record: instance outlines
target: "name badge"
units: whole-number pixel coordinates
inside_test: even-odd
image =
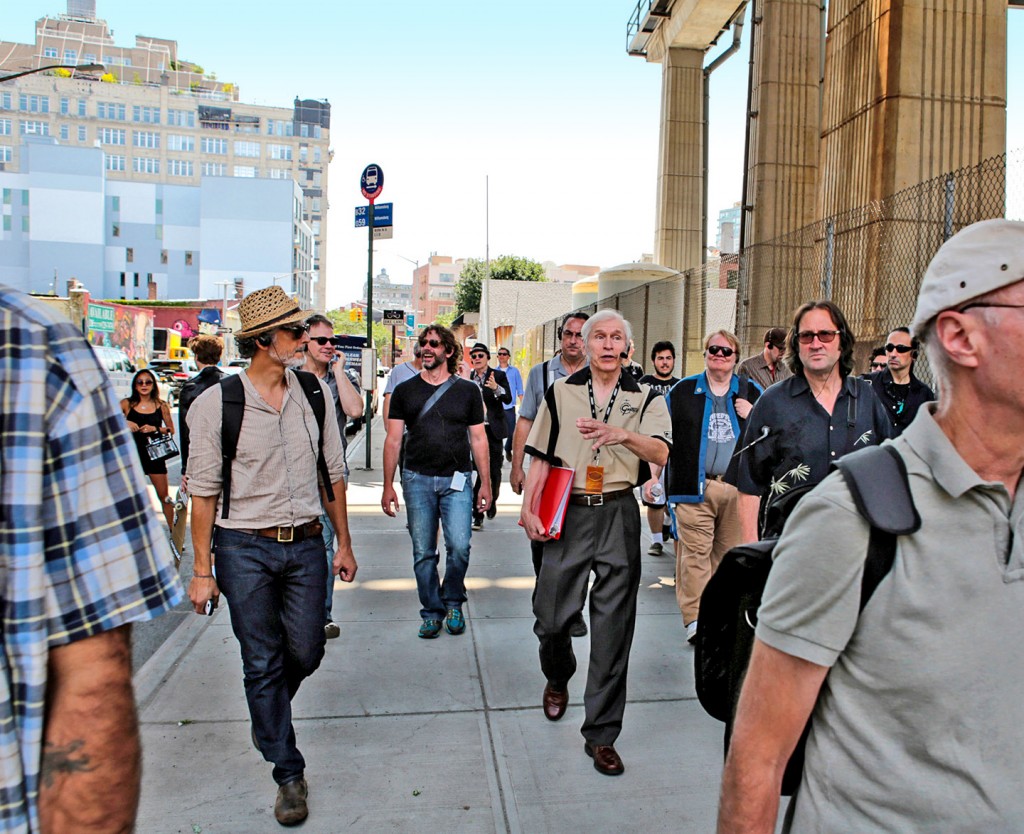
[[[451,485],[451,489],[457,492],[461,492],[465,486],[466,480],[465,474],[461,472],[455,472],[452,477]]]
[[[603,493],[604,466],[588,466],[586,472],[585,493],[593,495]]]

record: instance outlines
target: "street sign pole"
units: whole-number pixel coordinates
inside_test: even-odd
[[[372,195],[369,199],[369,205],[367,222],[368,232],[368,268],[367,299],[367,332],[368,344],[371,348],[375,348],[373,337],[373,259],[374,199]],[[371,428],[373,413],[373,386],[366,390],[365,421],[365,470],[371,470]]]

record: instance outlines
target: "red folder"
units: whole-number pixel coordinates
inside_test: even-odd
[[[549,471],[547,479],[541,495],[537,513],[547,533],[554,539],[559,539],[561,534],[566,510],[573,482],[575,470],[571,468],[552,466]]]

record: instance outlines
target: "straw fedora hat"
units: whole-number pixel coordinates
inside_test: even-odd
[[[253,337],[282,326],[296,324],[304,324],[305,320],[315,312],[311,310],[301,310],[297,302],[287,295],[282,287],[275,285],[252,292],[243,298],[239,305],[238,310],[242,328],[233,335],[237,338],[244,339]]]

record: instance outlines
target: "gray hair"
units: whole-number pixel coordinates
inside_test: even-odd
[[[581,334],[585,345],[589,340],[589,336],[595,326],[609,321],[613,321],[622,327],[627,342],[632,341],[632,331],[630,323],[616,310],[611,308],[607,308],[599,311],[592,316],[584,323]]]
[[[420,357],[422,348],[418,340],[413,341],[412,350],[414,357]]]

